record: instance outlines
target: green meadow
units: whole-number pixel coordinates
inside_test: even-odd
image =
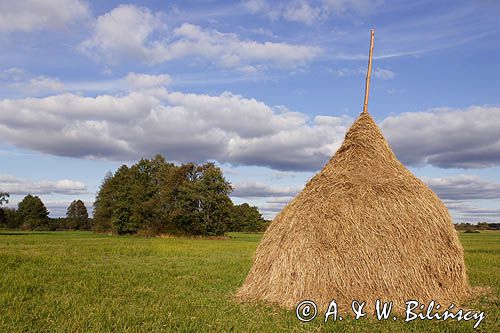
[[[110,332],[145,332],[168,331],[195,332],[311,332],[494,332],[499,332],[500,258],[500,232],[484,231],[478,234],[459,233],[465,251],[469,277],[472,285],[485,288],[485,294],[466,305],[485,312],[486,317],[477,330],[472,329],[474,322],[438,321],[415,321],[405,324],[403,319],[378,322],[374,319],[347,320],[323,323],[320,316],[310,323],[302,323],[297,320],[294,312],[261,304],[239,304],[233,295],[244,279],[251,265],[252,257],[262,235],[257,234],[231,233],[229,239],[151,238],[102,235],[89,232],[34,232],[0,231],[0,332]]]

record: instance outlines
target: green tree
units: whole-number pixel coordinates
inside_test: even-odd
[[[16,210],[12,208],[5,208],[5,207],[0,209],[0,210],[3,215],[3,223],[0,224],[0,226],[5,228],[16,229],[20,227],[20,220],[19,218]]]
[[[66,226],[71,229],[82,230],[86,230],[90,229],[88,214],[86,207],[82,200],[74,200],[69,206],[67,210],[66,217]]]
[[[111,191],[112,209],[111,222],[112,230],[118,234],[129,234],[134,233],[138,230],[137,226],[134,226],[134,219],[131,219],[133,211],[133,203],[134,199],[132,196],[132,184],[133,180],[130,170],[126,165],[122,165],[117,171],[111,180],[110,184],[111,186]]]
[[[0,226],[5,226],[6,222],[6,215],[4,211],[4,208],[1,207],[4,203],[8,203],[8,200],[9,194],[4,192],[0,192]]]
[[[224,178],[220,169],[211,162],[201,166],[191,163],[179,166],[167,162],[160,154],[152,159],[142,159],[130,167],[123,165],[113,174],[107,174],[97,194],[94,206],[93,231],[106,231],[121,234],[131,234],[136,233],[157,234],[163,232],[208,235],[220,235],[227,229],[232,203],[229,197],[231,186]]]
[[[113,197],[113,190],[114,192],[112,181],[113,177],[112,173],[108,171],[100,187],[93,205],[93,213],[92,229],[96,232],[111,232],[112,230],[111,220],[113,212],[113,206],[114,202]]]
[[[247,203],[245,203],[238,205],[234,205],[232,209],[230,231],[256,232],[263,231],[267,228],[268,223],[262,216],[257,207],[251,206]]]
[[[17,213],[21,222],[21,228],[28,230],[48,230],[49,224],[48,211],[41,200],[38,196],[27,195],[18,205]]]
[[[231,184],[224,178],[221,170],[212,163],[207,163],[201,166],[190,164],[183,166],[185,173],[185,180],[181,185],[179,189],[179,201],[180,213],[176,218],[176,225],[183,231],[190,234],[201,235],[222,235],[227,229],[229,224],[232,204],[229,195],[232,190]]]
[[[7,204],[9,202],[8,199],[10,195],[9,194],[9,193],[4,192],[0,192],[0,206],[4,205],[2,204]]]

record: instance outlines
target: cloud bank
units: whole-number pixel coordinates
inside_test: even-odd
[[[246,198],[271,197],[282,197],[293,196],[298,193],[301,189],[301,187],[289,187],[275,186],[269,185],[259,182],[248,182],[244,183],[233,184],[234,189],[231,195],[235,197]]]
[[[66,179],[55,181],[48,180],[36,181],[20,179],[10,175],[0,175],[0,192],[6,192],[12,195],[23,195],[32,194],[36,195],[43,194],[66,194],[70,195],[81,194],[87,194],[87,188],[85,183]]]
[[[0,99],[0,137],[6,142],[16,146],[54,155],[115,160],[132,160],[162,152],[168,159],[182,162],[214,160],[222,163],[263,166],[278,170],[301,171],[315,171],[321,168],[339,147],[353,118],[345,116],[313,116],[291,111],[283,107],[271,107],[260,101],[227,92],[217,95],[198,94],[170,91],[162,86],[170,81],[169,76],[129,73],[120,83],[127,91],[90,97],[67,93],[38,98]],[[480,168],[500,165],[500,107],[479,106],[465,109],[443,109],[402,114],[388,117],[380,123],[382,130],[399,159],[407,165],[430,165],[443,168]]]
[[[116,95],[99,95],[95,97],[85,97],[69,93],[40,98],[6,99],[0,101],[0,137],[7,142],[17,146],[54,155],[87,158],[99,158],[115,160],[132,160],[162,152],[169,159],[179,161],[202,161],[213,159],[225,163],[266,166],[277,169],[294,170],[304,170],[318,168],[337,149],[350,121],[348,117],[308,116],[282,108],[272,108],[261,102],[227,92],[216,96],[170,92],[163,88],[153,88]]]
[[[440,178],[425,178],[423,179],[440,198],[446,200],[463,200],[486,199],[500,199],[500,183],[484,180],[475,175],[455,175],[457,176],[452,176]]]
[[[398,115],[386,117],[380,124],[383,132],[400,160],[407,165],[430,165],[442,168],[484,168],[500,165],[500,108],[496,106],[475,106],[464,110],[454,109],[438,109],[422,112],[402,113]]]

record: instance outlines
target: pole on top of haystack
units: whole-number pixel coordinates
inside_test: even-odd
[[[369,90],[370,84],[370,80],[372,65],[372,59],[374,43],[374,29],[371,29],[370,49],[369,54],[368,66],[365,85],[365,92],[363,109],[363,113],[367,113],[368,105]]]

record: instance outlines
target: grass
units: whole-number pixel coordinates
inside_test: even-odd
[[[87,331],[147,332],[165,331],[202,332],[234,331],[239,332],[320,331],[349,332],[396,332],[400,331],[423,332],[472,332],[473,322],[414,321],[406,324],[403,320],[382,322],[371,319],[350,320],[322,323],[320,317],[306,324],[297,321],[294,312],[263,305],[240,304],[233,299],[234,292],[242,283],[250,267],[253,254],[260,240],[260,235],[234,233],[229,240],[211,240],[180,238],[148,238],[99,235],[88,232],[4,232],[0,233],[0,332],[64,332]],[[490,294],[469,305],[486,312],[486,318],[476,331],[487,332],[498,331],[500,283],[500,232],[482,232],[478,234],[459,234],[466,251],[466,259],[471,285],[491,288]]]

